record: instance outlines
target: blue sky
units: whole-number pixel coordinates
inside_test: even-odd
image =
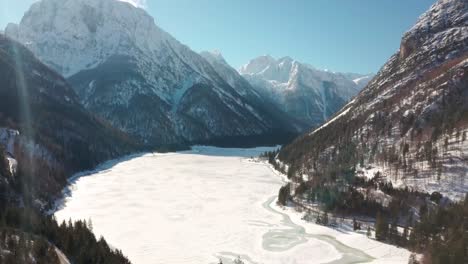
[[[127,0],[143,2],[148,12],[154,16],[157,24],[196,51],[211,50],[219,50],[230,64],[237,68],[246,63],[251,59],[260,55],[270,54],[275,57],[289,56],[300,61],[309,63],[319,68],[345,72],[358,72],[363,73],[376,72],[399,47],[401,35],[414,24],[419,16],[433,4],[436,0],[145,0]],[[4,28],[7,22],[18,22],[33,0],[0,0],[0,27]]]

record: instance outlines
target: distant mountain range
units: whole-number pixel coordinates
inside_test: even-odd
[[[223,60],[222,55],[205,52],[197,54],[155,25],[153,18],[144,11],[127,3],[113,0],[43,0],[33,4],[19,25],[9,24],[5,31],[6,35],[24,44],[44,63],[66,77],[86,108],[149,146],[186,145],[198,143],[229,144],[270,144],[284,142],[309,127],[318,125],[332,115],[364,85],[365,81],[357,84],[351,80],[364,77],[358,74],[353,77],[315,70],[291,60],[282,61],[285,72],[253,72],[249,63],[241,72],[243,77]],[[285,83],[279,82],[272,87],[259,85],[255,78],[283,79],[285,74],[290,74],[291,85],[284,89]],[[258,59],[250,63],[255,64]]]
[[[240,77],[233,70],[228,80],[219,75],[227,73],[214,68],[206,59],[191,50],[155,25],[153,18],[144,11],[124,2],[112,0],[43,0],[33,4],[19,25],[9,24],[5,31],[7,35],[26,45],[42,61],[66,77],[78,95],[83,105],[90,111],[109,121],[116,127],[132,135],[147,145],[154,146],[234,141],[238,142],[263,140],[267,143],[275,143],[283,138],[289,138],[302,130],[304,126],[272,106],[263,99]]]
[[[277,60],[270,56],[262,56],[252,60],[239,70],[243,77],[248,80],[255,89],[263,96],[272,100],[278,107],[292,116],[307,123],[311,127],[319,125],[326,121],[363,88],[373,76],[372,74],[366,75],[347,73],[348,74],[318,70],[309,65],[296,61],[289,57],[285,57]]]

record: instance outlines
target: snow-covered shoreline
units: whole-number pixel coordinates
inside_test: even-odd
[[[307,233],[318,235],[330,236],[346,246],[354,248],[364,252],[374,259],[369,262],[374,264],[381,263],[408,263],[411,252],[403,248],[383,243],[369,238],[362,232],[358,233],[354,232],[351,227],[344,226],[339,228],[335,228],[327,227],[308,222],[302,219],[303,214],[295,211],[292,207],[280,207],[275,202],[272,206],[274,209],[287,214],[291,219],[293,223],[304,227]]]
[[[267,163],[251,162],[249,158],[274,148],[236,149],[225,149],[201,146],[196,146],[190,151],[163,154],[157,153],[137,154],[104,163],[95,170],[75,175],[67,188],[68,192],[55,214],[59,221],[71,219],[92,219],[94,230],[97,236],[103,235],[112,246],[123,250],[134,264],[159,263],[217,263],[218,259],[228,264],[239,255],[246,264],[262,263],[275,264],[310,263],[351,263],[357,259],[382,263],[407,263],[409,252],[371,240],[364,236],[301,222],[301,215],[291,209],[283,210],[274,203],[279,187],[284,183],[284,177],[274,172]]]
[[[305,228],[306,232],[311,234],[329,236],[335,239],[346,246],[360,250],[364,252],[374,259],[369,263],[407,263],[410,256],[411,252],[403,248],[380,242],[366,236],[364,231],[358,233],[352,230],[352,226],[348,225],[343,225],[336,228],[322,226],[314,223],[308,222],[302,218],[305,213],[296,211],[295,209],[289,206],[285,207],[277,205],[277,199],[271,204],[271,208],[288,215],[293,223]],[[266,166],[286,184],[286,183],[290,182],[286,175],[274,169],[272,165],[264,161],[254,161],[254,163],[262,164]]]

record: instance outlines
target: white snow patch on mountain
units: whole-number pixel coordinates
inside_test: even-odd
[[[147,1],[145,0],[118,0],[120,1],[129,3],[135,6],[136,7],[142,8],[146,8],[147,6]]]
[[[318,128],[312,131],[309,135],[313,135],[314,134],[320,130],[326,127],[330,124],[337,120],[348,113],[351,109],[353,107],[347,107],[350,105],[355,101],[353,99],[351,102],[347,104],[348,105],[343,108],[347,108],[346,109],[342,111],[324,124]]]

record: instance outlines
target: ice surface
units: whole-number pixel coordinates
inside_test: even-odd
[[[222,149],[210,147],[196,147],[191,151],[177,153],[137,155],[105,164],[100,169],[86,176],[77,177],[70,185],[68,196],[61,207],[55,214],[58,220],[76,219],[92,219],[94,230],[98,236],[103,235],[111,245],[120,249],[136,264],[173,263],[216,263],[220,257],[227,264],[239,255],[247,263],[350,263],[354,261],[374,261],[374,257],[381,257],[389,263],[407,263],[407,254],[398,255],[390,254],[391,258],[384,256],[395,248],[370,240],[356,233],[349,234],[300,222],[294,214],[283,211],[275,206],[276,195],[283,182],[266,164],[248,162],[246,157],[254,156],[272,148],[242,149]],[[352,248],[356,238],[359,246],[372,245],[379,249],[368,253]],[[336,237],[344,238],[341,243]]]

